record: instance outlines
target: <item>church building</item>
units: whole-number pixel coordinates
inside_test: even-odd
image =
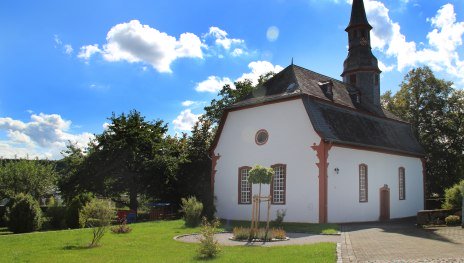
[[[413,216],[424,207],[424,152],[413,133],[411,125],[381,107],[380,98],[380,71],[376,57],[372,54],[370,34],[372,27],[367,20],[363,0],[353,0],[350,23],[346,29],[349,45],[348,55],[345,61],[341,81],[292,64],[274,76],[246,98],[227,108],[222,117],[211,151],[213,157],[211,182],[215,199],[216,217],[234,220],[251,220],[252,196],[258,193],[258,186],[250,184],[247,179],[250,169],[257,164],[273,168],[275,173],[271,184],[262,187],[262,193],[272,196],[271,217],[275,218],[276,210],[286,210],[285,221],[313,223],[374,221]]]

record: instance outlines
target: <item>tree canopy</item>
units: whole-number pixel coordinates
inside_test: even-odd
[[[451,186],[464,177],[464,161],[463,157],[464,145],[464,91],[453,89],[453,83],[448,81],[436,78],[431,69],[427,67],[422,67],[410,71],[405,77],[398,92],[394,95],[390,92],[386,92],[382,97],[382,103],[385,108],[403,119],[411,123],[415,134],[426,151],[426,191],[428,195],[435,193],[442,194],[445,189]]]
[[[179,154],[174,154],[176,143],[171,137],[166,136],[167,126],[163,121],[147,121],[138,111],[134,110],[127,115],[123,113],[117,117],[114,113],[109,119],[110,123],[107,129],[102,134],[96,135],[96,139],[90,146],[86,157],[81,162],[80,153],[71,147],[65,161],[77,167],[68,169],[68,181],[77,188],[75,192],[90,191],[102,196],[111,198],[117,202],[127,204],[133,211],[138,209],[138,194],[145,194],[152,197],[159,197],[162,188],[159,184],[168,184],[176,175]],[[123,197],[127,193],[129,202]]]
[[[11,160],[7,161],[3,160],[0,164],[0,199],[6,197],[11,198],[21,193],[32,195],[36,200],[39,198],[52,193],[55,187],[57,178],[57,174],[55,170],[55,164],[49,161],[20,159],[18,160]]]

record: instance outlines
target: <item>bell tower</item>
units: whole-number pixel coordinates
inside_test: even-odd
[[[364,0],[353,0],[351,15],[351,18],[348,27],[344,30],[348,33],[349,47],[348,55],[344,62],[344,70],[342,74],[343,80],[345,83],[349,83],[357,87],[361,92],[361,101],[367,101],[375,105],[380,107],[380,71],[376,57],[372,54],[371,47],[370,31],[372,30],[372,26],[368,22],[363,1]]]

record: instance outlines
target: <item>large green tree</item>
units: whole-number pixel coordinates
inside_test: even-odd
[[[201,118],[193,127],[191,136],[186,140],[186,158],[188,161],[182,164],[182,167],[177,185],[178,193],[178,197],[185,197],[196,196],[205,206],[204,212],[210,217],[214,214],[214,210],[211,189],[211,157],[209,154],[209,148],[213,137],[211,121]]]
[[[0,199],[6,197],[11,198],[21,193],[28,194],[37,199],[51,193],[56,187],[57,174],[55,170],[55,164],[49,161],[33,160],[22,159],[18,160],[3,160],[0,164]]]
[[[158,190],[163,188],[160,184],[168,183],[175,176],[177,167],[176,158],[170,158],[170,151],[172,147],[166,139],[167,126],[162,120],[148,121],[138,111],[134,110],[128,114],[114,115],[109,118],[110,123],[105,131],[96,137],[95,141],[90,146],[87,155],[75,174],[75,178],[69,180],[79,184],[79,191],[87,190],[106,197],[112,198],[114,201],[128,205],[133,211],[138,209],[138,195],[145,194],[155,198],[159,197]],[[128,202],[124,195],[128,196]]]
[[[80,170],[85,159],[85,152],[75,144],[69,143],[68,142],[66,150],[62,151],[64,158],[58,161],[57,168],[59,175],[58,186],[61,191],[61,195],[64,197],[67,202],[69,202],[83,190],[78,175],[77,175]]]
[[[422,67],[410,71],[405,77],[398,92],[394,95],[390,92],[386,92],[382,97],[382,102],[384,107],[398,116],[411,123],[415,134],[426,151],[426,168],[427,172],[426,191],[428,195],[435,193],[442,194],[445,188],[452,186],[463,176],[464,124],[464,92],[452,88],[454,83],[436,78],[431,69],[427,67]]]

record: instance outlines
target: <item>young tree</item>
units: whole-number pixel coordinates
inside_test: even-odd
[[[411,123],[415,134],[426,151],[426,166],[427,174],[426,189],[427,195],[434,193],[442,194],[444,190],[463,178],[463,159],[462,154],[464,150],[464,99],[463,92],[452,89],[453,82],[437,79],[428,66],[411,70],[405,77],[400,90],[394,95],[387,91],[382,97],[383,106],[394,114]]]
[[[94,199],[86,205],[85,205],[80,213],[80,220],[82,224],[88,227],[92,228],[93,233],[93,237],[89,247],[93,247],[98,246],[101,239],[104,235],[108,226],[111,224],[111,220],[115,217],[114,210],[110,206],[108,200],[102,200]]]
[[[7,197],[11,198],[21,193],[29,194],[37,200],[47,194],[52,192],[56,186],[57,174],[55,170],[55,165],[51,162],[47,161],[31,160],[21,159],[19,160],[11,160],[7,162],[4,161],[2,166],[0,163],[0,199]]]

